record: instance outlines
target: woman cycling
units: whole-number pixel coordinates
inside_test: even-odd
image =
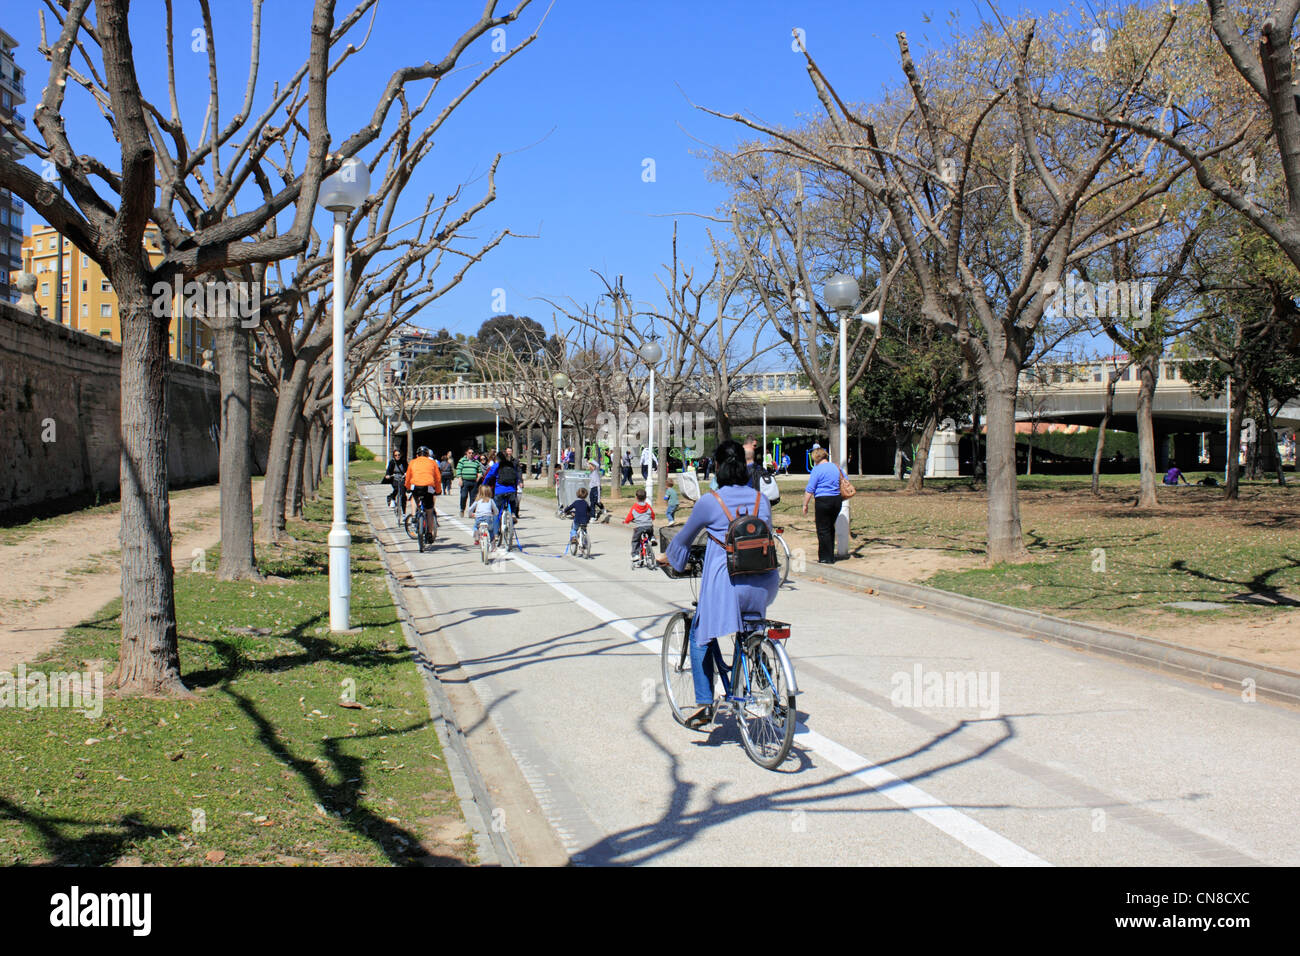
[[[714,454],[718,491],[700,497],[684,526],[657,561],[681,572],[689,559],[690,544],[699,536],[707,534],[698,605],[692,621],[691,656],[696,706],[686,714],[688,725],[702,726],[712,719],[714,669],[725,667],[717,640],[742,630],[742,618],[763,617],[780,586],[780,570],[732,578],[727,569],[727,557],[723,545],[731,519],[741,514],[756,514],[771,526],[771,504],[750,486],[744,450],[739,443],[731,439],[719,445]]]

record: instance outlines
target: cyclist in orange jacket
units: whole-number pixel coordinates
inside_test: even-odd
[[[424,504],[426,531],[432,538],[433,534],[431,522],[434,511],[434,496],[441,493],[441,473],[437,464],[433,459],[431,450],[423,446],[417,449],[416,456],[407,468],[405,482],[407,489],[411,492],[412,512],[417,495]]]

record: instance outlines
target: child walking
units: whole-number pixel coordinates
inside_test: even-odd
[[[672,525],[675,521],[675,514],[678,509],[680,500],[679,494],[675,487],[675,483],[672,478],[668,478],[666,482],[666,491],[663,499],[666,503],[667,524]]]

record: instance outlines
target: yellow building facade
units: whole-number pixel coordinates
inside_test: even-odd
[[[100,266],[65,237],[63,241],[63,302],[62,321],[65,326],[120,343],[121,337],[118,297]],[[44,317],[52,321],[56,320],[59,233],[51,227],[39,224],[22,240],[22,267],[36,276],[37,284],[34,295]],[[204,350],[211,348],[211,334],[197,318],[182,316],[171,321],[169,351],[174,359],[200,366],[204,364]],[[156,227],[150,226],[144,234],[145,248],[151,264],[156,265],[162,258],[161,237]]]

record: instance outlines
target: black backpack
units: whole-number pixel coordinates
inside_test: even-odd
[[[518,487],[519,474],[518,469],[512,464],[502,464],[498,469],[497,473],[493,476],[495,485],[509,487]]]
[[[721,546],[727,554],[727,569],[730,575],[737,576],[765,573],[777,569],[776,548],[769,523],[757,515],[763,497],[761,491],[756,491],[756,499],[752,514],[733,516],[718,492],[713,493],[729,521],[725,541],[719,541],[710,534],[710,539]]]

